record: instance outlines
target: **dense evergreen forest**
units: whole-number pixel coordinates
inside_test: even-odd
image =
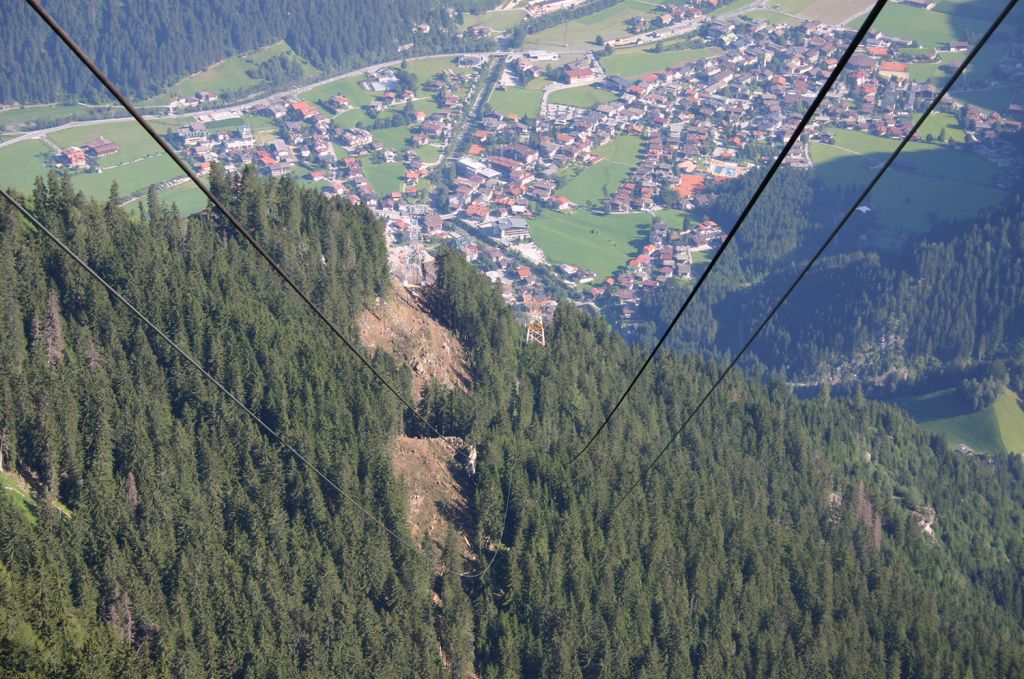
[[[671,355],[638,388],[587,457],[574,466],[567,461],[598,423],[641,356],[604,321],[562,304],[550,329],[548,347],[526,345],[498,291],[454,250],[440,253],[433,313],[461,339],[472,361],[473,385],[468,396],[433,386],[423,397],[427,413],[448,420],[481,454],[467,537],[477,553],[476,565],[464,563],[456,532],[441,555],[412,554],[283,451],[4,205],[0,217],[0,310],[6,323],[0,344],[0,435],[3,469],[30,484],[37,503],[30,511],[9,492],[0,499],[0,666],[13,676],[464,676],[471,670],[483,677],[1018,676],[1024,673],[1024,467],[1017,457],[987,462],[950,453],[943,439],[924,433],[893,408],[857,398],[798,401],[781,385],[737,375],[727,381],[663,463],[613,515],[609,509],[714,377],[717,365]],[[407,537],[405,492],[390,468],[392,437],[412,424],[235,236],[213,217],[182,217],[153,197],[133,211],[87,200],[53,175],[29,197],[34,211],[266,419],[395,530]],[[215,173],[214,187],[344,329],[375,297],[389,293],[381,228],[366,209],[328,200],[287,180],[261,180],[252,172],[234,180]],[[409,389],[408,373],[378,352],[376,365]],[[479,578],[459,578],[494,557],[494,567]]]
[[[438,664],[424,564],[273,442],[160,341],[154,339],[101,289],[15,217],[5,202],[0,211],[0,300],[5,326],[0,338],[0,432],[4,470],[16,470],[38,497],[34,520],[9,499],[0,499],[0,666],[6,676],[327,676],[382,676],[435,675]],[[404,495],[390,473],[389,443],[401,425],[401,412],[369,382],[364,368],[344,352],[246,248],[215,223],[188,220],[152,201],[137,213],[118,209],[116,194],[105,204],[88,202],[63,178],[53,178],[30,196],[34,211],[272,425],[390,525],[404,526]],[[232,203],[244,220],[343,326],[387,284],[384,241],[377,222],[366,209],[324,199],[291,183],[262,182],[251,172],[234,188]],[[68,507],[69,519],[49,507],[55,500]],[[395,373],[383,355],[381,369]]]
[[[227,57],[284,40],[302,57],[320,69],[338,71],[394,59],[400,45],[416,43],[410,54],[466,48],[451,29],[456,25],[446,3],[428,0],[320,0],[315,2],[268,0],[147,0],[139,2],[100,0],[83,9],[77,0],[47,0],[43,5],[96,62],[129,96],[144,97],[157,94],[164,88]],[[109,96],[25,2],[8,2],[4,8],[4,20],[0,24],[0,60],[6,76],[0,81],[0,102],[109,101]],[[424,21],[432,26],[430,33],[414,33],[413,26]],[[468,0],[460,4],[472,9],[484,3]]]

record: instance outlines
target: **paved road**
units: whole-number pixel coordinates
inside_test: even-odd
[[[222,114],[237,111],[242,108],[258,107],[273,100],[300,95],[315,88],[340,80],[369,73],[384,67],[398,65],[405,61],[409,62],[439,58],[453,58],[467,54],[462,52],[427,55],[397,59],[364,67],[307,84],[265,95],[255,99],[242,100],[220,108],[197,111],[183,111],[173,114],[145,116],[147,120],[156,122],[188,116]],[[85,121],[76,121],[48,128],[31,131],[4,142],[0,143],[1,148],[26,140],[39,138],[58,131],[93,125],[103,122],[131,121],[128,113],[122,115]],[[498,55],[518,54],[522,52],[496,51],[492,52],[472,53],[488,58]]]

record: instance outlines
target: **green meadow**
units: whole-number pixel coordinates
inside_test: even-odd
[[[535,117],[539,112],[543,94],[541,91],[529,88],[512,87],[502,90],[496,88],[491,94],[487,103],[496,111],[504,115],[514,115],[520,117],[526,116]]]
[[[915,141],[910,144],[868,197],[867,204],[874,212],[877,235],[881,235],[884,242],[899,242],[908,232],[927,233],[943,218],[969,218],[983,209],[996,206],[1007,192],[998,186],[1003,171],[983,157],[968,150],[960,150],[941,145]],[[811,154],[818,178],[834,186],[862,187],[873,177],[880,164],[897,145],[897,140],[878,137],[859,132],[835,129],[836,145],[811,142]],[[932,124],[940,126],[949,121],[940,117]]]
[[[234,56],[217,63],[201,72],[185,78],[169,88],[162,94],[142,103],[152,105],[165,104],[176,98],[192,96],[199,91],[211,91],[217,93],[229,93],[259,85],[260,81],[248,76],[247,71],[276,56],[283,55],[301,61],[304,77],[312,78],[320,72],[299,56],[284,42],[280,41],[249,54]]]
[[[619,75],[627,79],[632,80],[649,73],[659,72],[673,66],[677,66],[720,53],[717,48],[706,48],[664,51],[659,53],[651,51],[648,46],[616,50],[610,55],[600,59],[601,64],[608,75]]]
[[[625,0],[616,5],[571,21],[566,24],[557,25],[527,37],[523,49],[536,49],[557,50],[558,48],[579,50],[595,47],[597,35],[607,40],[627,35],[627,26],[626,21],[633,17],[642,16],[649,18],[653,17],[657,4],[636,0]]]
[[[895,36],[915,41],[919,45],[925,47],[940,47],[949,42],[963,39],[969,35],[979,35],[986,30],[988,23],[984,20],[966,16],[953,15],[937,11],[932,11],[901,4],[888,4],[878,17],[873,28],[887,35]],[[849,27],[859,27],[865,17],[861,16],[848,23]]]
[[[552,104],[566,105],[581,108],[588,108],[615,100],[618,96],[607,90],[590,85],[586,85],[559,90],[550,94],[547,101]]]
[[[566,196],[578,204],[597,204],[614,193],[636,164],[643,141],[639,137],[629,136],[619,136],[593,152],[603,159],[587,167],[558,188],[558,192]]]
[[[25,140],[0,149],[0,186],[7,188],[14,188],[24,192],[31,191],[36,176],[45,174],[47,170],[46,164],[53,155],[52,150],[42,142],[35,140]]]
[[[575,213],[569,214],[546,210],[537,217],[530,220],[530,228],[533,238],[544,252],[549,261],[556,263],[566,263],[584,267],[594,272],[602,278],[610,275],[637,253],[642,234],[650,227],[651,217],[646,213],[595,215],[584,209],[579,209]]]
[[[952,446],[964,443],[977,450],[989,453],[1024,452],[1024,414],[1019,397],[1007,388],[993,405],[979,411],[971,411],[952,388],[916,396],[895,399],[894,403],[904,408],[917,421],[928,430],[945,435]]]

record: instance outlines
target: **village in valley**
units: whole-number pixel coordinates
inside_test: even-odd
[[[628,325],[645,292],[697,274],[724,237],[723,226],[700,216],[720,186],[768,164],[780,149],[853,35],[854,26],[802,19],[761,3],[749,14],[716,12],[717,3],[706,0],[682,5],[651,5],[620,22],[622,30],[561,52],[556,45],[530,44],[498,52],[402,61],[249,104],[192,112],[216,104],[218,93],[207,90],[171,103],[170,112],[188,117],[166,129],[167,137],[202,176],[217,162],[232,172],[251,164],[264,174],[312,183],[331,198],[366,204],[384,220],[394,274],[409,286],[430,280],[434,251],[447,243],[486,272],[511,306],[552,310],[557,296],[594,307]],[[873,31],[790,156],[787,164],[807,168],[865,139],[886,140],[900,138],[939,89],[939,81],[971,46],[962,39],[930,44]],[[1024,123],[1024,102],[1018,98],[997,109],[950,97],[939,107],[940,124],[931,126],[926,143],[970,148],[996,168],[1012,167],[1018,151],[1004,139]],[[99,134],[84,143],[51,147],[53,165],[77,173],[102,172],[121,149]],[[1004,77],[1021,75],[1024,49],[1009,46],[994,65]],[[527,2],[521,15],[535,17],[579,6],[583,0]],[[465,17],[466,32],[498,38],[509,31]],[[184,178],[170,176],[159,188],[171,188]],[[905,0],[906,7],[928,12],[917,0]],[[1020,178],[1005,176],[995,182],[1008,186]]]

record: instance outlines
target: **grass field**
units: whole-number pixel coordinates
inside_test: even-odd
[[[364,88],[359,84],[366,79],[363,75],[333,81],[313,88],[300,95],[306,100],[312,103],[320,101],[326,102],[338,94],[346,97],[354,109],[341,114],[334,119],[345,126],[353,127],[357,120],[362,120],[365,124],[369,119],[359,108],[372,103],[379,95]],[[416,74],[420,86],[417,91],[417,96],[428,98],[415,104],[417,110],[423,110],[429,114],[436,110],[436,105],[429,98],[429,93],[422,89],[422,85],[444,71],[449,69],[458,73],[467,73],[469,69],[457,67],[451,57],[435,57],[409,61],[407,65],[409,72]]]
[[[29,122],[58,120],[76,114],[83,114],[99,107],[88,107],[77,105],[43,105],[41,106],[29,106],[22,108],[15,107],[0,111],[0,129],[10,126],[16,128]],[[120,112],[122,107],[116,106],[104,107],[107,111],[115,109]]]
[[[654,52],[644,47],[617,50],[610,55],[599,60],[607,75],[619,75],[628,79],[634,79],[649,73],[662,71],[668,68],[720,53],[719,49],[707,48],[673,51],[667,51],[659,53]]]
[[[420,84],[421,85],[447,70],[450,70],[456,73],[463,74],[470,73],[472,69],[457,66],[453,57],[432,57],[430,58],[410,60],[407,64],[407,70],[416,75]],[[422,95],[423,93],[422,87],[416,93]]]
[[[383,195],[402,190],[403,186],[403,181],[406,171],[402,163],[371,164],[364,160],[362,164],[367,181],[371,184],[378,195]]]
[[[1005,191],[995,185],[1002,172],[984,158],[973,153],[920,142],[912,142],[870,195],[867,204],[875,211],[874,218],[878,227],[897,239],[909,231],[923,233],[929,231],[941,219],[970,218],[982,209],[996,205],[1005,197]],[[812,143],[811,152],[818,176],[831,185],[863,186],[875,173],[877,166],[896,145],[897,141],[846,130],[832,130],[836,137],[836,146]]]
[[[0,149],[0,186],[7,188],[14,188],[24,192],[31,191],[36,176],[45,174],[47,161],[52,157],[53,153],[44,143],[34,140],[26,140]]]
[[[405,149],[412,133],[408,126],[388,128],[373,130],[371,131],[374,140],[380,142],[386,147],[392,148],[401,151]]]
[[[969,35],[980,35],[987,27],[987,21],[965,16],[955,16],[946,13],[926,10],[899,4],[888,4],[880,14],[873,28],[885,34],[912,40],[924,47],[937,47],[949,42],[965,38]],[[848,24],[852,27],[859,27],[864,17],[859,17]]]
[[[435,146],[429,144],[421,146],[414,149],[423,163],[434,163],[438,161],[440,154],[440,150]]]
[[[783,0],[779,3],[785,8],[787,2],[797,2],[806,3],[805,7],[798,12],[791,12],[810,19],[830,24],[836,24],[846,21],[854,15],[870,8],[873,3],[869,0],[817,0],[807,3],[803,0]]]
[[[582,266],[593,271],[601,278],[608,276],[625,263],[638,251],[643,233],[650,225],[650,214],[641,213],[598,216],[581,209],[572,214],[565,214],[547,210],[530,221],[531,234],[549,260],[555,263],[566,263]]]
[[[75,145],[80,146],[97,137],[101,136],[117,144],[120,150],[116,153],[98,159],[98,164],[105,169],[152,154],[161,153],[159,146],[151,139],[146,131],[133,120],[101,123],[59,131],[48,135],[49,139],[60,147]],[[158,132],[163,133],[169,128],[174,129],[187,122],[191,122],[192,118],[175,119],[154,121],[153,125]],[[242,121],[234,121],[235,127]]]
[[[743,17],[754,20],[764,20],[773,24],[795,25],[800,24],[802,20],[770,10],[754,10],[743,14]]]
[[[1019,398],[1011,390],[1005,390],[994,405],[973,413],[957,394],[955,389],[951,388],[918,396],[895,399],[895,403],[906,409],[911,416],[928,430],[946,435],[952,447],[962,442],[977,450],[990,453],[1024,452],[1024,415]]]
[[[117,181],[120,195],[125,197],[147,188],[152,184],[160,183],[184,174],[173,161],[165,155],[156,155],[98,173],[77,173],[72,176],[72,184],[88,196],[98,199],[104,199],[108,196],[112,182]]]
[[[569,48],[577,50],[591,48],[596,44],[595,39],[599,35],[606,39],[621,37],[627,34],[626,21],[632,17],[643,16],[650,18],[656,10],[656,3],[649,3],[638,0],[626,0],[608,8],[568,22],[568,27],[563,23],[527,37],[522,49],[540,49]]]
[[[780,10],[790,14],[800,14],[810,6],[814,4],[816,0],[777,0],[771,3],[773,6],[777,5]]]
[[[930,134],[937,139],[944,130],[948,141],[962,142],[966,139],[966,134],[960,127],[955,117],[950,114],[941,112],[933,112],[923,123],[918,133],[918,138],[925,138]]]
[[[961,92],[952,92],[956,98],[990,111],[1005,113],[1017,94],[1018,89],[1014,87],[998,87],[990,89]]]
[[[618,96],[613,93],[603,89],[592,86],[579,86],[556,91],[549,95],[548,100],[551,104],[567,105],[582,108],[588,108],[615,100]]]
[[[376,95],[358,85],[364,79],[360,77],[351,77],[324,84],[314,88],[302,94],[302,98],[312,103],[320,101],[327,101],[338,95],[344,95],[355,109],[371,103]]]
[[[588,203],[596,205],[615,192],[636,164],[642,141],[639,137],[629,136],[620,136],[595,151],[603,160],[583,169],[580,173],[568,181],[558,189],[559,193],[565,195],[574,202],[583,205]]]
[[[529,90],[542,90],[546,87],[553,82],[542,76],[533,79],[526,84],[525,88]]]
[[[487,26],[496,31],[503,32],[522,22],[526,17],[526,11],[518,8],[510,10],[491,10],[479,15],[464,13],[460,28],[465,29],[472,26],[479,25]]]
[[[207,198],[199,188],[190,182],[190,183],[163,190],[159,194],[161,202],[168,204],[176,204],[180,213],[184,215],[192,214],[201,210],[207,206]]]
[[[203,71],[183,79],[158,96],[144,102],[144,104],[164,104],[178,97],[194,96],[196,92],[206,90],[218,93],[227,93],[258,85],[258,81],[247,75],[247,71],[276,56],[285,55],[293,59],[297,59],[303,64],[303,78],[311,78],[319,72],[306,61],[300,57],[284,42],[280,41],[249,54],[234,56],[217,63]]]
[[[505,115],[527,116],[534,117],[538,115],[543,95],[541,91],[527,88],[512,87],[504,90],[495,89],[488,100],[488,104],[496,111]]]
[[[754,4],[755,0],[726,0],[718,5],[719,6],[710,13],[714,16],[719,16],[726,13],[730,13],[750,5]]]

